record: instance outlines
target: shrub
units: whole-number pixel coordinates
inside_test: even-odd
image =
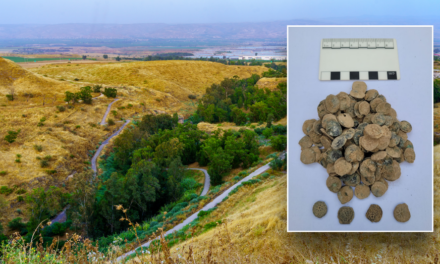
[[[18,196],[17,199],[18,202],[23,202],[24,200],[23,196]]]
[[[4,140],[5,140],[10,143],[16,142],[15,141],[16,139],[21,130],[20,129],[16,131],[8,131],[8,135],[5,136]]]
[[[27,192],[27,191],[21,188],[22,189],[18,189],[16,192],[16,194],[23,194]]]
[[[238,181],[242,178],[238,176],[235,176],[235,178],[234,176],[232,180],[234,181]]]
[[[117,115],[117,111],[116,110],[112,110],[111,112],[114,116],[115,118]]]
[[[269,166],[274,170],[281,170],[283,165],[283,161],[277,157],[275,158],[270,162]]]
[[[16,159],[15,162],[17,163],[21,163],[21,160],[20,159]]]
[[[103,93],[106,97],[111,98],[109,97],[113,98],[116,98],[117,94],[117,89],[113,88],[105,88],[104,92]]]
[[[190,190],[197,188],[199,183],[194,179],[192,178],[186,178],[182,180],[181,185],[185,191]]]
[[[93,92],[95,93],[99,93],[102,91],[100,90],[102,87],[102,85],[94,85],[93,88]]]
[[[43,159],[47,161],[50,161],[52,158],[52,156],[50,155],[46,155]]]
[[[12,95],[6,95],[6,96],[9,101],[13,101],[14,100],[14,96]]]
[[[76,125],[75,128],[78,129],[82,126],[79,125]]]
[[[273,133],[273,129],[269,128],[266,128],[262,133],[264,137],[268,139],[269,138],[271,137]]]
[[[41,160],[40,163],[40,167],[43,168],[50,166],[49,165],[48,161],[46,160]]]
[[[261,174],[262,179],[263,178],[266,178],[270,176],[269,173],[265,172]]]
[[[108,119],[108,125],[111,126],[115,125],[115,121],[112,119]]]
[[[8,173],[6,171],[0,171],[0,176],[4,176]]]
[[[36,151],[41,152],[42,152],[43,148],[42,145],[34,145],[33,147]]]
[[[128,108],[132,108],[134,106],[132,104],[128,104],[127,107]]]
[[[79,79],[77,78],[75,78],[74,81],[79,81]]]
[[[8,195],[12,193],[13,191],[14,190],[6,186],[2,186],[1,188],[0,186],[0,194],[3,194]]]
[[[22,218],[18,217],[19,218],[15,218],[8,223],[8,227],[13,230],[21,230],[25,228],[26,227],[25,223],[22,222]]]
[[[57,173],[57,171],[55,170],[46,170],[46,173],[50,175]]]
[[[281,151],[286,149],[287,145],[287,137],[283,135],[277,135],[279,136],[274,136],[270,138],[270,140],[272,147],[276,150]]]
[[[57,106],[58,111],[63,112],[67,109],[65,107],[60,105],[61,106]]]

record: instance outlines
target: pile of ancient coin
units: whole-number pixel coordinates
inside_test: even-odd
[[[341,92],[336,95],[328,95],[325,100],[321,101],[317,108],[319,119],[311,119],[304,122],[302,129],[305,135],[299,142],[302,151],[300,159],[304,164],[319,163],[326,169],[329,175],[326,182],[328,189],[332,192],[337,193],[339,201],[343,204],[348,202],[353,198],[353,194],[360,199],[366,199],[371,193],[377,197],[381,197],[388,189],[388,181],[396,181],[401,175],[400,163],[406,161],[413,164],[415,157],[413,145],[406,135],[413,129],[409,121],[398,121],[396,112],[384,96],[379,94],[377,90],[372,89],[367,91],[367,84],[358,81],[353,83],[350,93]],[[344,214],[350,214],[347,210]]]

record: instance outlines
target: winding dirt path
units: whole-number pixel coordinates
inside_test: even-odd
[[[206,211],[214,207],[218,204],[221,203],[224,198],[228,196],[229,193],[242,183],[247,181],[260,174],[264,172],[270,168],[269,164],[266,164],[255,171],[246,177],[236,183],[226,190],[224,192],[209,203],[205,205],[202,209],[196,212],[190,216],[182,222],[166,232],[165,232],[164,236],[168,235],[180,230],[188,224],[197,218],[199,212],[202,210]],[[135,253],[135,250],[139,248],[138,246],[137,248],[126,253],[117,258],[116,263],[124,262],[125,258]],[[148,247],[153,240],[151,240],[139,246],[142,247]],[[283,160],[285,157],[285,152],[282,152],[279,157]],[[158,239],[159,237],[155,238]]]
[[[102,120],[100,124],[103,125],[107,124],[105,123],[107,122],[105,122],[110,111],[112,104],[122,99],[115,99],[114,101],[109,104]]]

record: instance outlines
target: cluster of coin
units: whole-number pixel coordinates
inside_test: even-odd
[[[300,158],[302,163],[307,164],[318,162],[326,169],[329,175],[326,182],[328,189],[332,192],[337,193],[339,201],[343,204],[348,202],[353,198],[353,194],[360,199],[366,199],[371,193],[377,197],[381,197],[388,189],[388,181],[396,181],[401,175],[400,163],[404,161],[413,163],[415,159],[414,147],[407,135],[413,129],[408,121],[398,121],[396,112],[387,101],[385,97],[373,89],[367,91],[367,85],[363,82],[357,81],[352,84],[352,89],[349,94],[342,92],[336,95],[328,95],[325,100],[321,101],[317,108],[319,119],[310,119],[305,121],[302,128],[305,135],[299,142],[302,151]],[[355,187],[354,193],[352,187]]]
[[[406,222],[410,219],[411,215],[408,207],[406,203],[403,203],[396,206],[393,212],[394,218],[399,222]],[[353,208],[348,206],[342,206],[338,211],[338,218],[340,224],[350,224],[354,218],[355,214]],[[371,204],[365,215],[367,219],[373,222],[378,222],[382,219],[383,212],[380,206],[376,204]],[[327,206],[324,201],[319,201],[314,204],[313,209],[313,213],[317,218],[321,218],[325,216],[327,212]]]

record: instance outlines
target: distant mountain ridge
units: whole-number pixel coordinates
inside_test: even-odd
[[[129,39],[227,39],[232,40],[255,39],[265,39],[282,40],[286,38],[287,34],[287,25],[368,25],[440,25],[440,20],[403,18],[398,17],[392,18],[382,18],[378,17],[362,18],[330,18],[322,20],[315,20],[299,19],[280,21],[264,22],[230,23],[180,24],[150,23],[140,24],[62,24],[40,25],[0,25],[0,39]],[[435,37],[440,37],[440,35],[435,34]]]

